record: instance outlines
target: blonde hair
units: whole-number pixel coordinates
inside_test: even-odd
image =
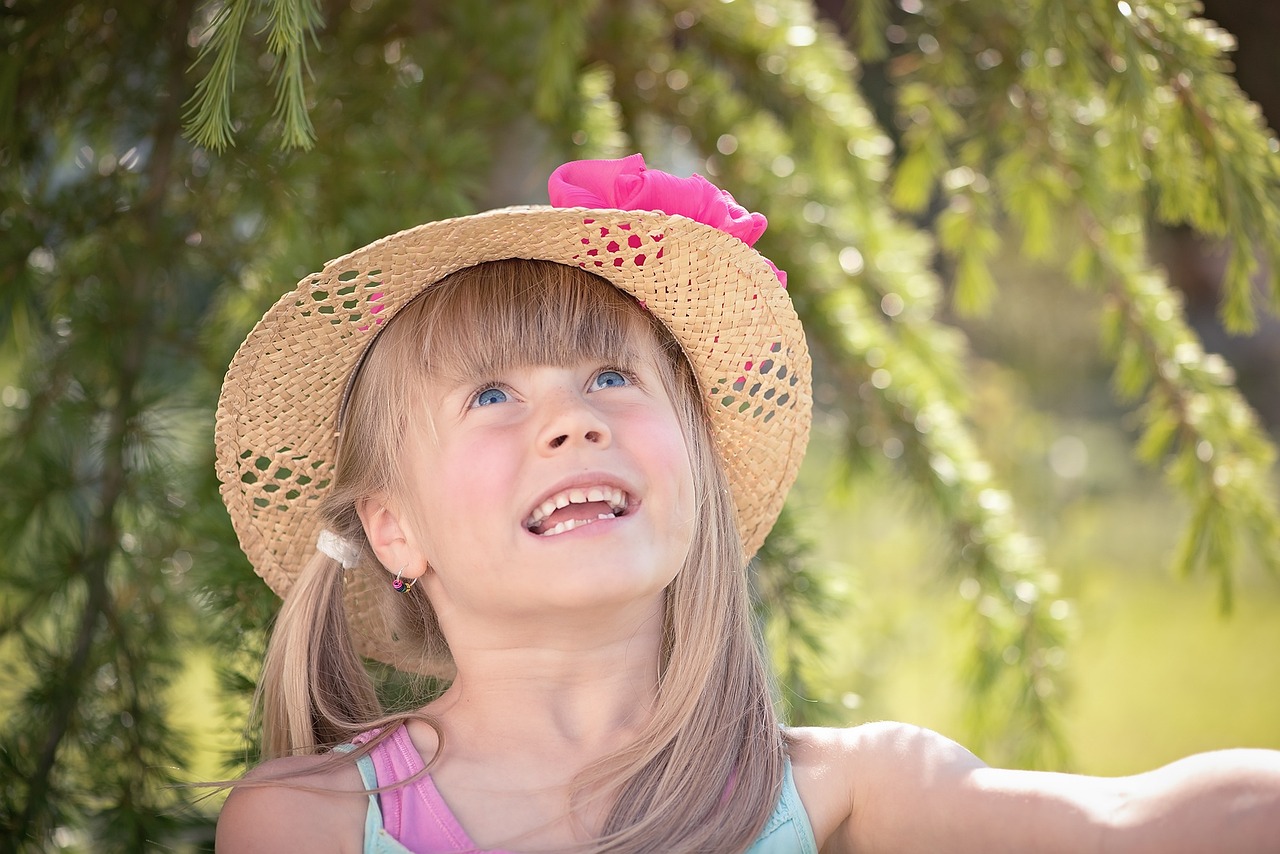
[[[420,644],[443,676],[452,672],[448,647],[427,597],[420,589],[394,594],[368,544],[355,509],[358,500],[376,494],[408,494],[398,462],[417,391],[429,376],[479,376],[520,364],[563,364],[587,357],[614,363],[657,342],[664,384],[680,416],[690,456],[699,518],[685,565],[667,590],[658,693],[653,715],[633,743],[583,769],[574,784],[575,804],[612,795],[600,838],[583,850],[619,852],[666,850],[741,851],[751,843],[774,807],[783,779],[784,738],[772,704],[767,672],[750,617],[746,567],[728,483],[716,452],[693,372],[668,330],[631,298],[593,274],[550,262],[513,259],[486,263],[458,271],[429,288],[387,325],[360,370],[343,413],[343,434],[333,486],[321,510],[330,529],[363,548],[359,571],[379,574],[384,601],[377,606],[390,616],[400,637]],[[323,752],[369,729],[404,720],[406,714],[386,714],[352,641],[342,605],[343,571],[333,560],[319,554],[312,559],[289,594],[276,623],[259,687],[266,756]]]

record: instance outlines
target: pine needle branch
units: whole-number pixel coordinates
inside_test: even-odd
[[[233,144],[234,121],[231,110],[231,98],[235,88],[235,69],[238,49],[254,5],[266,6],[265,34],[268,49],[276,60],[272,74],[275,89],[273,115],[282,130],[281,148],[309,149],[314,145],[315,134],[306,99],[304,76],[312,74],[307,59],[307,38],[315,39],[315,31],[324,22],[317,0],[227,0],[208,25],[205,41],[192,68],[213,57],[208,73],[198,81],[184,113],[184,131],[196,145],[220,151]]]
[[[1232,608],[1233,576],[1240,544],[1249,543],[1270,572],[1280,575],[1280,521],[1269,477],[1277,452],[1257,422],[1256,416],[1234,387],[1234,372],[1219,355],[1205,353],[1193,331],[1182,321],[1181,300],[1157,272],[1136,268],[1131,260],[1118,258],[1103,246],[1104,264],[1114,271],[1106,337],[1116,360],[1115,382],[1121,395],[1129,399],[1143,398],[1142,417],[1144,426],[1137,452],[1148,464],[1163,464],[1170,482],[1188,497],[1195,508],[1174,558],[1174,570],[1185,576],[1202,569],[1218,581],[1219,606],[1226,612]]]
[[[207,74],[198,81],[192,96],[185,106],[184,131],[194,144],[220,152],[233,143],[233,124],[230,103],[235,86],[235,66],[238,47],[254,0],[228,0],[209,24],[208,36],[197,57],[192,70],[212,54],[212,64]]]
[[[315,134],[307,106],[303,78],[304,73],[311,74],[306,55],[306,40],[309,35],[314,42],[316,28],[322,24],[322,17],[316,0],[268,0],[267,44],[269,50],[279,59],[274,70],[275,82],[275,104],[273,114],[282,127],[282,147],[308,150],[314,145]]]

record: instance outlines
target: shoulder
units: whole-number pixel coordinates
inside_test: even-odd
[[[334,754],[275,758],[255,768],[234,786],[220,813],[217,826],[216,849],[220,852],[261,852],[300,851],[358,853],[363,849],[364,819],[369,802],[355,762]]]
[[[802,780],[821,780],[827,786],[836,783],[848,785],[853,790],[873,782],[876,789],[883,789],[887,784],[916,780],[943,773],[961,773],[985,765],[970,752],[954,741],[928,729],[896,722],[875,722],[847,728],[792,728],[787,730],[792,763],[799,787]]]
[[[851,851],[853,840],[894,835],[895,825],[910,820],[913,806],[932,787],[985,765],[961,745],[931,730],[895,722],[876,722],[848,728],[789,728],[790,755],[797,788],[807,812],[820,848],[825,852]]]
[[[910,724],[890,721],[880,721],[842,728],[828,727],[800,727],[787,729],[788,737],[793,746],[791,753],[793,761],[813,760],[822,757],[855,755],[864,758],[880,758],[943,754],[950,756],[973,756],[970,752],[952,740],[934,731]]]

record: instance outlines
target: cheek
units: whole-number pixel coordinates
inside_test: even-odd
[[[646,440],[651,459],[664,470],[664,474],[672,485],[673,511],[682,517],[694,515],[694,493],[692,467],[688,446],[673,412],[654,419],[641,430]]]
[[[500,497],[499,493],[503,486],[511,484],[511,470],[499,449],[491,447],[464,446],[454,448],[444,455],[432,488],[434,503],[441,516],[474,520],[479,518],[481,511],[487,510],[491,514]]]
[[[495,509],[500,506],[501,490],[511,482],[511,473],[498,448],[456,445],[441,449],[417,474],[421,502],[422,528],[432,551],[442,555],[456,548],[471,550],[491,537],[484,534],[484,526],[498,518]]]

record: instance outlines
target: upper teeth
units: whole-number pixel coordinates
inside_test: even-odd
[[[536,527],[554,511],[572,504],[580,504],[592,502],[603,502],[609,505],[614,515],[621,515],[627,508],[626,492],[618,488],[607,486],[593,486],[585,488],[574,488],[563,491],[549,497],[532,512],[525,526],[531,529]]]

